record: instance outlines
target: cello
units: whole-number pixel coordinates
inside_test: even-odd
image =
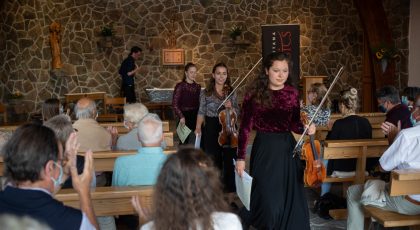
[[[231,108],[226,108],[222,110],[221,110],[218,115],[219,121],[222,127],[222,129],[219,133],[218,142],[220,146],[224,146],[228,145],[233,148],[236,148],[238,145],[238,133],[236,128],[237,116],[236,112]],[[229,95],[230,87],[227,85],[225,85],[223,91],[225,96]]]

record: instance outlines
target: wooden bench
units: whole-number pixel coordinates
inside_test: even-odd
[[[366,168],[366,159],[370,157],[380,157],[385,151],[389,145],[387,139],[383,138],[384,139],[367,139],[345,140],[329,140],[325,141],[324,146],[323,159],[357,159],[356,168],[356,172],[354,177],[343,178],[339,178],[328,176],[325,178],[323,182],[337,183],[338,182],[343,183],[343,195],[344,197],[348,187],[351,183],[355,184],[359,184],[364,183],[367,178],[365,174]],[[328,212],[332,218],[338,220],[347,218],[347,209],[333,209]]]
[[[390,196],[396,196],[407,195],[420,194],[420,170],[395,170],[391,172]],[[415,229],[420,229],[420,215],[406,215],[384,210],[376,207],[370,206],[364,206],[366,216],[370,216],[374,218],[379,223],[385,227],[391,227],[414,226],[419,226]],[[365,222],[365,225],[369,226],[369,222]]]
[[[107,171],[112,172],[114,168],[115,161],[118,157],[122,156],[133,155],[137,153],[137,152],[138,151],[135,150],[131,151],[107,151],[95,152],[93,153],[94,163],[94,167],[95,171]],[[177,153],[175,149],[171,150],[165,150],[164,153],[166,154],[170,154]],[[79,153],[79,155],[84,155],[84,153]]]
[[[116,127],[118,131],[119,134],[125,134],[129,132],[129,130],[125,128],[124,123],[122,122],[103,122],[105,123],[100,122],[99,124],[103,127],[106,128],[110,126]],[[163,128],[163,132],[169,132],[170,130],[169,125],[169,121],[162,121]],[[0,129],[1,131],[1,127]]]
[[[93,154],[95,171],[113,171],[114,165],[116,158],[120,156],[133,155],[137,153],[137,152],[138,151],[135,150],[131,151],[108,151],[94,152]],[[4,164],[3,158],[1,156],[0,158],[0,176],[3,176]],[[176,152],[176,149],[172,149],[170,150],[165,150],[164,153],[167,154],[172,154]],[[84,153],[79,153],[79,155],[84,155]]]
[[[374,123],[376,124],[371,124],[372,128],[372,138],[374,139],[378,139],[385,138],[385,136],[382,131],[381,127],[381,123]],[[330,130],[325,126],[318,126],[315,134],[315,138],[318,140],[325,140],[327,135]]]
[[[365,174],[366,168],[366,159],[370,157],[380,157],[385,151],[388,147],[388,140],[384,138],[382,139],[367,139],[345,140],[329,140],[325,141],[324,146],[323,159],[352,159],[356,158],[357,160],[355,177],[343,178],[335,178],[328,176],[323,182],[354,182],[354,184],[359,184],[364,183],[366,178]]]
[[[96,216],[109,216],[122,215],[137,214],[131,204],[131,197],[135,195],[139,195],[140,200],[141,204],[147,207],[152,207],[153,186],[131,186],[129,187],[98,187],[91,191],[91,197],[94,209]],[[64,203],[65,205],[80,209],[79,198],[78,194],[76,193],[74,189],[61,189],[55,196],[56,199]]]
[[[380,124],[385,121],[386,115],[386,113],[376,112],[371,112],[369,113],[357,113],[356,115],[363,117],[369,120],[370,124]],[[340,114],[336,113],[337,114],[331,114],[330,119],[330,120],[335,121],[335,120],[343,118],[344,117]]]

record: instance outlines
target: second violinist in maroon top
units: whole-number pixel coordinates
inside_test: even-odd
[[[185,67],[185,72],[184,76],[183,81],[179,83],[175,86],[172,103],[174,112],[179,119],[179,123],[186,126],[193,131],[195,130],[198,108],[199,110],[200,98],[200,94],[201,88],[200,84],[196,83],[195,80],[197,72],[196,66],[192,63],[188,63]],[[193,132],[192,132],[185,142],[179,144],[194,144],[195,136]]]

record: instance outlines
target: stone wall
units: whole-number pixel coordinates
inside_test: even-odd
[[[75,1],[65,0],[4,0],[0,8],[0,95],[4,102],[13,90],[21,91],[30,111],[39,111],[42,101],[51,97],[63,98],[65,93],[104,91],[110,96],[118,96],[120,81],[118,70],[120,63],[127,55],[130,48],[134,45],[142,47],[144,52],[138,64],[142,66],[141,71],[137,76],[136,85],[139,96],[146,97],[145,88],[160,87],[172,87],[183,78],[183,66],[161,66],[161,49],[168,47],[169,37],[173,34],[176,39],[176,47],[185,49],[186,62],[196,62],[198,69],[198,82],[204,86],[206,80],[210,79],[212,66],[219,61],[227,62],[232,80],[245,75],[260,58],[261,48],[260,36],[261,32],[260,25],[267,24],[300,24],[301,34],[301,76],[316,75],[326,75],[331,78],[342,64],[346,67],[346,72],[340,80],[334,92],[350,85],[360,89],[363,37],[358,14],[351,0],[336,1],[312,0],[265,1],[247,0],[112,0],[79,0]],[[387,0],[385,6],[392,10],[388,10],[391,25],[398,47],[404,51],[402,60],[399,66],[402,85],[406,84],[408,47],[407,41],[409,0],[396,4],[395,1]],[[62,25],[61,39],[63,69],[51,70],[51,56],[48,27],[54,20]],[[229,29],[236,24],[247,30],[242,35],[251,45],[233,45],[229,37]],[[105,47],[104,39],[100,34],[101,27],[112,24],[116,32],[112,40],[112,48]],[[250,75],[255,77],[259,70]]]

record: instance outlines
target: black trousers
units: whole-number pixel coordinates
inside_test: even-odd
[[[122,97],[126,97],[126,102],[129,103],[133,103],[137,102],[136,98],[135,89],[134,85],[132,85],[122,84],[121,90],[122,96]]]

